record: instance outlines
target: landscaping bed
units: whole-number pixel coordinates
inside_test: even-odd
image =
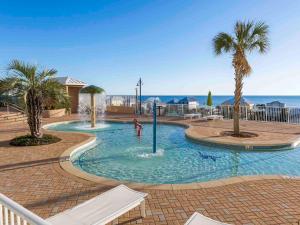
[[[18,146],[31,146],[46,145],[54,143],[61,141],[61,139],[55,136],[48,134],[44,134],[42,138],[36,138],[30,135],[26,135],[17,137],[11,140],[10,143],[11,145]]]

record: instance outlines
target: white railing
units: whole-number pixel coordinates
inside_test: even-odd
[[[204,117],[205,116],[213,115],[214,114],[218,114],[218,111],[212,107],[202,107],[185,104],[167,104],[165,108],[164,113],[163,115],[168,116],[183,116],[184,114],[195,113],[199,114]]]
[[[285,123],[300,124],[300,108],[292,107],[281,107],[261,106],[257,105],[252,107],[246,106],[240,106],[240,119],[245,120],[261,121],[268,122],[280,122]],[[233,113],[234,111],[233,106],[220,106],[218,112],[217,110],[217,114],[225,116],[224,117],[224,119],[233,119]]]
[[[255,105],[251,107],[247,106],[240,106],[240,119],[243,120],[255,121],[272,122],[277,122],[295,124],[300,124],[300,108],[292,107],[276,107],[261,105]],[[168,104],[163,111],[163,115],[168,116],[182,116],[189,113],[197,113],[204,117],[211,115],[222,115],[226,119],[233,119],[234,108],[230,105],[226,106],[218,106],[214,108],[212,107],[205,107],[201,106],[196,108],[191,108],[187,105],[175,104]]]
[[[50,225],[50,223],[49,223],[43,219],[12,200],[4,195],[0,193],[0,225]]]

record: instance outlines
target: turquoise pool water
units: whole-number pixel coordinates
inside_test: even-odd
[[[243,175],[277,174],[295,176],[300,176],[300,148],[296,149],[281,151],[264,151],[260,150],[259,152],[228,149],[215,146],[208,146],[196,143],[186,138],[184,132],[185,128],[173,125],[158,125],[157,130],[157,140],[158,152],[154,156],[152,153],[152,124],[143,124],[143,134],[140,139],[136,136],[133,124],[123,123],[108,123],[101,129],[90,131],[81,128],[82,124],[76,121],[75,123],[63,124],[51,126],[49,129],[64,131],[77,131],[94,133],[97,137],[97,141],[96,145],[77,155],[72,160],[74,165],[82,170],[95,175],[126,181],[161,184],[168,183],[187,183],[212,180]]]

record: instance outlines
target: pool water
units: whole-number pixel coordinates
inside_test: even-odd
[[[197,182],[213,180],[230,177],[245,175],[280,174],[281,175],[300,176],[300,148],[281,151],[249,151],[223,148],[216,146],[208,146],[193,142],[185,137],[185,128],[180,126],[159,124],[157,127],[157,154],[152,154],[152,124],[143,124],[142,138],[137,137],[132,123],[107,123],[99,129],[90,131],[86,129],[80,129],[82,124],[79,122],[72,123],[55,125],[49,127],[49,129],[63,131],[76,131],[94,133],[97,137],[96,145],[88,148],[80,154],[75,154],[72,160],[74,165],[84,171],[96,175],[119,180],[145,183],[160,184],[168,183],[172,184]]]

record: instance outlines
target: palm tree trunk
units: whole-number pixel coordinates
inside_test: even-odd
[[[42,104],[42,99],[40,95],[36,93],[36,90],[32,89],[31,88],[28,92],[26,100],[27,110],[28,114],[28,118],[27,120],[30,130],[32,136],[37,138],[41,138],[42,137],[41,124]]]
[[[250,72],[251,70],[244,53],[242,49],[238,48],[236,52],[234,53],[233,58],[232,64],[235,70],[235,90],[234,95],[235,99],[234,104],[234,118],[233,116],[234,122],[234,135],[236,136],[240,136],[240,128],[239,124],[240,112],[240,101],[242,96],[243,80],[244,76]]]
[[[242,81],[242,77],[236,70],[235,77],[235,90],[234,94],[235,99],[234,104],[234,118],[233,116],[234,122],[234,134],[235,136],[239,136],[240,134],[239,117],[240,119],[240,102],[242,95],[242,89],[243,85]]]

